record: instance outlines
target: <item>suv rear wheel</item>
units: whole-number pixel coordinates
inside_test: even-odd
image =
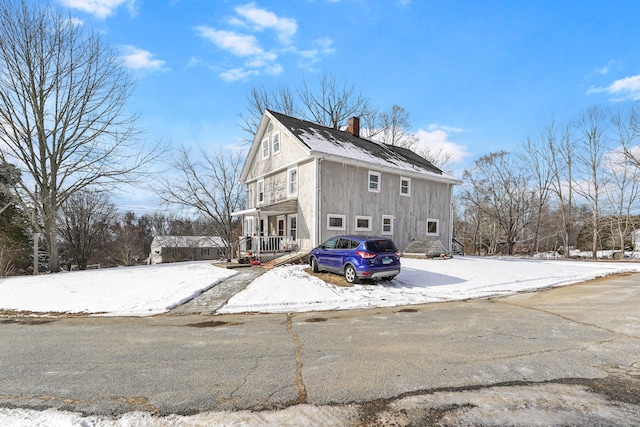
[[[349,264],[345,267],[344,274],[345,278],[348,283],[355,284],[359,283],[359,279],[358,279],[356,270],[354,266],[350,264]]]

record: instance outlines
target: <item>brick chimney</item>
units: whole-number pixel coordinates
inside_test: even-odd
[[[359,137],[360,131],[360,121],[359,117],[352,117],[348,119],[348,126],[347,131],[356,137]]]

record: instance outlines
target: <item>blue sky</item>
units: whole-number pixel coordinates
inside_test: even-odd
[[[239,114],[245,111],[248,93],[252,86],[301,85],[303,76],[312,83],[323,72],[333,73],[339,80],[356,84],[378,109],[386,110],[396,103],[409,112],[412,129],[423,142],[437,148],[443,146],[453,154],[459,171],[480,156],[499,149],[512,150],[553,118],[564,123],[594,104],[619,104],[640,100],[640,1],[440,1],[418,0],[255,0],[58,0],[61,5],[70,7],[73,16],[100,33],[122,56],[138,82],[130,107],[140,112],[149,140],[162,139],[176,147],[183,145],[216,148],[239,144],[247,136],[239,127]]]

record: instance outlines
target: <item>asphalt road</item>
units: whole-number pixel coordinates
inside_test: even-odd
[[[158,415],[177,414],[189,415],[205,411],[223,411],[279,409],[302,403],[317,405],[359,405],[364,422],[378,423],[380,415],[394,412],[393,402],[412,398],[465,392],[468,401],[481,390],[520,390],[527,387],[554,386],[577,387],[619,409],[629,423],[640,423],[640,274],[622,276],[538,292],[499,298],[380,309],[332,312],[256,315],[164,315],[146,318],[75,318],[0,317],[0,407],[45,409],[50,408],[100,415],[116,415],[135,410],[151,412]],[[401,416],[413,418],[413,425],[428,425],[459,410],[479,405],[461,399],[415,412],[403,410]]]

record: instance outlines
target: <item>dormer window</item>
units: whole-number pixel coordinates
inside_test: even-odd
[[[269,139],[268,138],[264,138],[262,141],[262,158],[265,159],[269,157],[270,153],[269,143]]]
[[[271,137],[272,139],[272,145],[273,153],[274,155],[279,153],[280,151],[280,132],[278,131],[273,133]]]

